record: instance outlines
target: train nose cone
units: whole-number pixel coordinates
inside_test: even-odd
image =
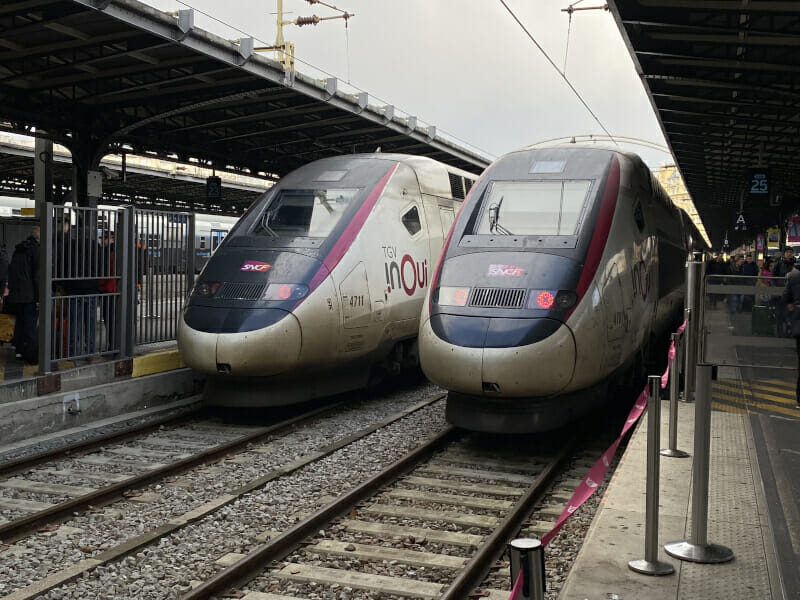
[[[178,335],[178,344],[184,364],[193,368],[211,374],[222,374],[236,376],[266,376],[275,375],[288,370],[297,363],[302,345],[301,329],[297,318],[290,312],[285,317],[270,326],[255,330],[233,333],[211,333],[194,329],[181,320]]]
[[[435,316],[420,328],[420,355],[423,371],[435,383],[449,390],[466,394],[505,397],[536,397],[557,394],[568,385],[574,374],[576,350],[573,334],[568,326],[554,319],[512,319],[459,316],[447,316],[444,324]]]

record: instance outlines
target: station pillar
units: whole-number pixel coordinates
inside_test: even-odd
[[[34,155],[34,187],[35,213],[38,218],[41,215],[47,203],[53,201],[53,141],[38,136],[35,138]]]

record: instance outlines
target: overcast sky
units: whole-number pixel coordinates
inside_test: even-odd
[[[549,139],[582,134],[604,134],[603,129],[498,0],[332,0],[328,3],[355,14],[346,30],[342,19],[305,27],[285,26],[284,37],[296,44],[297,70],[318,77],[324,72],[369,93],[372,103],[391,104],[495,157],[524,146]],[[639,138],[664,146],[665,142],[645,92],[611,14],[602,10],[586,10],[573,13],[566,73],[569,80],[611,135]],[[229,39],[251,36],[271,45],[276,35],[276,0],[144,0],[149,4],[165,12],[190,7],[196,8],[195,25]],[[505,0],[510,7],[559,68],[563,68],[568,29],[567,0]],[[284,0],[285,19],[311,15],[328,16],[338,13],[318,4],[312,6],[304,0]],[[669,154],[640,147],[625,147],[640,154],[652,168],[673,163]],[[603,0],[579,0],[577,8],[603,5]]]

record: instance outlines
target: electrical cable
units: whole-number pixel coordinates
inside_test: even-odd
[[[505,0],[500,0],[500,2],[522,29],[551,65],[559,74],[576,96],[615,145],[618,145],[615,139],[592,110],[580,94],[564,74],[557,66],[534,37],[528,30],[508,5]]]
[[[200,14],[222,25],[247,37],[251,37],[256,41],[265,45],[271,45],[266,41],[205,12],[196,8],[183,0],[174,0],[180,4],[195,11]],[[483,154],[483,158],[493,160],[497,157],[489,152],[447,131],[442,129],[441,132],[454,140],[472,148]],[[338,78],[338,76],[295,56],[294,58],[295,62],[303,64],[312,68],[323,74],[333,78]],[[348,75],[347,84],[361,92],[370,93],[350,82],[349,67],[349,58],[348,61]],[[389,102],[377,96],[370,94],[370,96],[379,102],[389,105]],[[411,114],[401,108],[396,106],[397,109],[407,114]],[[348,38],[348,53],[349,51],[349,36]]]

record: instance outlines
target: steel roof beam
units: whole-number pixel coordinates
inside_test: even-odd
[[[778,13],[797,14],[797,2],[792,0],[759,0],[745,3],[741,0],[636,0],[641,6],[649,8],[665,8],[688,9],[693,13],[727,11],[744,14],[757,13]]]

